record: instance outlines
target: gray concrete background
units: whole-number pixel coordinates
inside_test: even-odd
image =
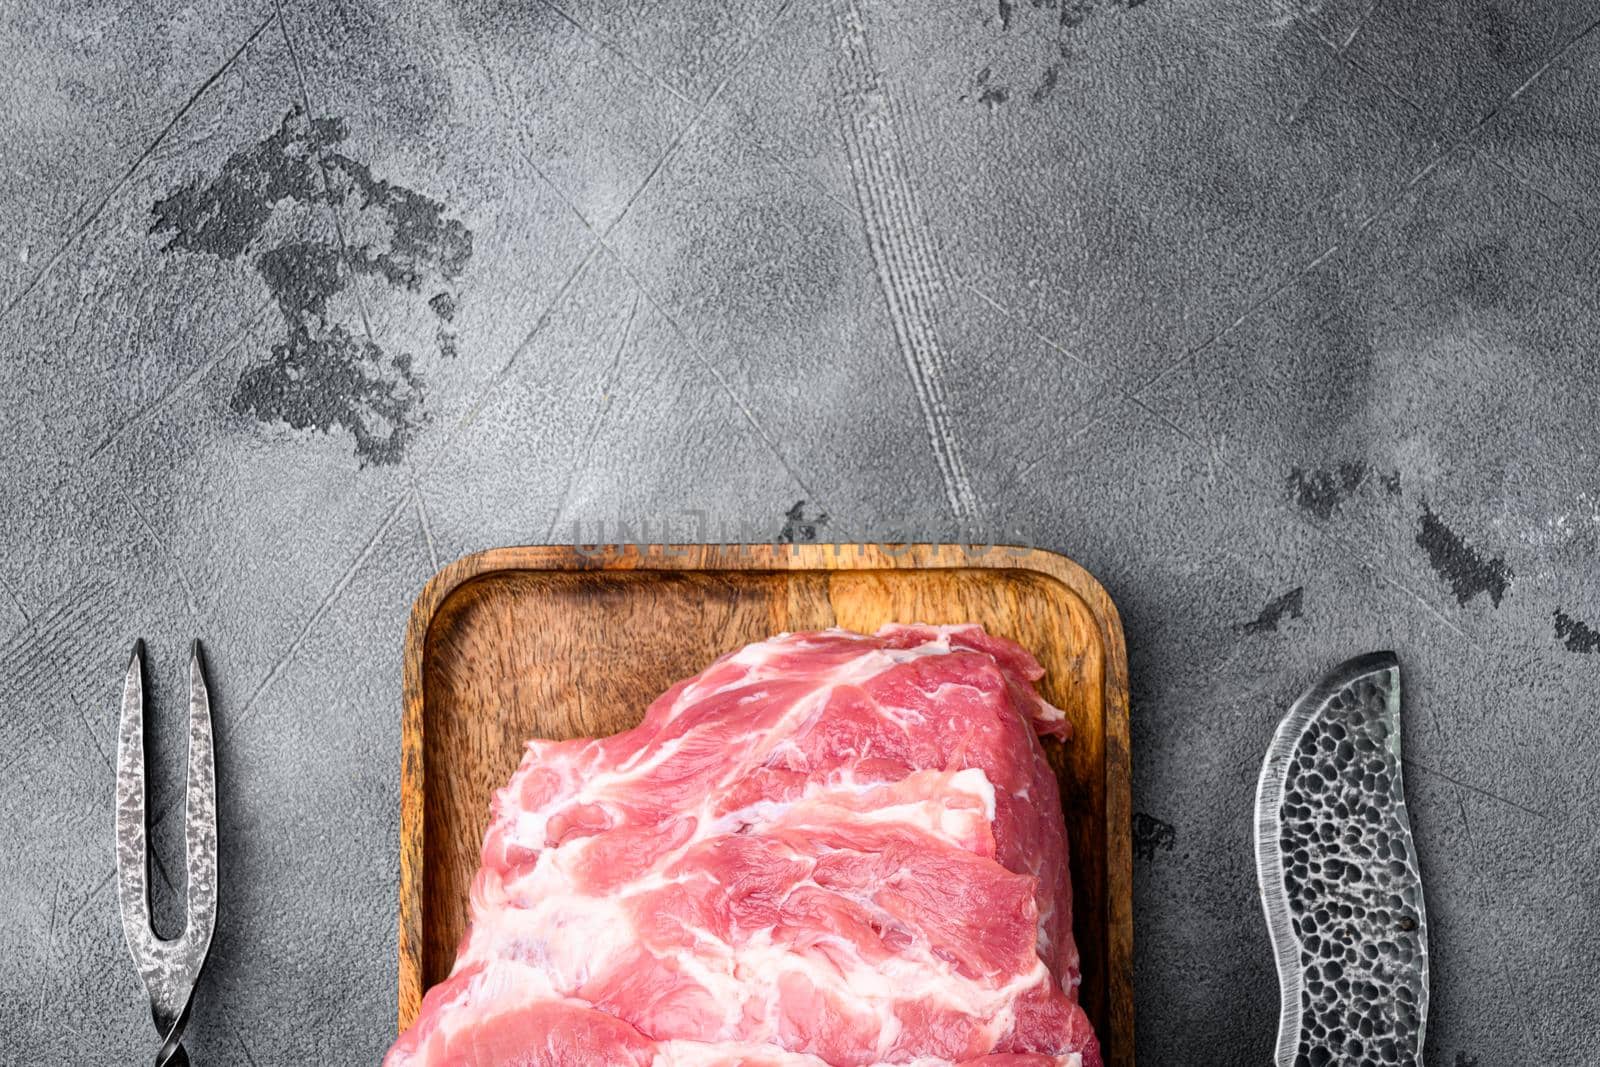
[[[176,715],[187,639],[209,641],[222,783],[222,920],[187,1041],[198,1064],[375,1063],[394,1033],[399,641],[410,600],[437,565],[493,544],[598,539],[617,522],[700,509],[724,523],[835,539],[963,521],[1072,555],[1105,582],[1126,621],[1134,691],[1138,1041],[1146,1064],[1264,1063],[1276,996],[1248,847],[1253,780],[1271,727],[1301,687],[1347,654],[1393,646],[1405,664],[1408,776],[1428,884],[1433,960],[1432,1064],[1589,1063],[1600,1020],[1596,764],[1600,764],[1600,479],[1596,479],[1600,317],[1594,298],[1600,11],[1582,5],[1400,4],[1384,0],[941,0],[913,5],[854,0],[359,2],[15,2],[1,15],[0,388],[3,392],[0,727],[0,1055],[7,1064],[144,1062],[156,1045],[115,914],[110,834],[115,695],[131,638],[151,639],[157,708]],[[155,809],[170,813],[181,756],[165,743]],[[182,865],[174,816],[156,834],[168,865]]]

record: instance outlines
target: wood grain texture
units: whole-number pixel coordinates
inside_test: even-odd
[[[1062,789],[1071,853],[1075,933],[1082,957],[1082,999],[1113,1067],[1132,1067],[1133,1049],[1130,753],[1126,651],[1117,611],[1100,584],[1063,556],[1036,550],[947,546],[796,545],[700,546],[585,551],[565,546],[508,547],[467,557],[440,570],[415,602],[406,638],[402,756],[399,1020],[402,1029],[416,1016],[424,989],[447,975],[465,928],[469,886],[494,791],[510,779],[529,737],[563,738],[609,734],[636,725],[650,699],[724,652],[775,633],[832,626],[870,632],[887,622],[977,623],[1032,650],[1047,670],[1040,689],[1073,721],[1072,741],[1045,745]]]

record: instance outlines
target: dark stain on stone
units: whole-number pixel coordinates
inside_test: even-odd
[[[1401,474],[1397,471],[1378,471],[1359,461],[1351,461],[1332,469],[1314,469],[1292,468],[1285,481],[1288,496],[1300,507],[1322,520],[1330,519],[1345,502],[1375,479],[1387,495],[1395,497],[1401,493]]]
[[[1073,52],[1069,42],[1075,30],[1092,16],[1104,11],[1127,11],[1142,6],[1145,0],[1029,0],[1034,11],[1050,11],[1049,16],[1032,16],[1020,11],[1016,0],[997,0],[1001,32],[1016,31],[1037,37],[1054,38],[1059,60],[1071,59]],[[1002,59],[1003,67],[995,85],[989,86],[994,69],[987,67],[977,75],[976,84],[985,90],[978,95],[978,101],[992,109],[1008,101],[1012,94],[1011,86],[1033,85],[1027,98],[1037,105],[1051,96],[1060,81],[1060,62],[1051,62],[1039,71],[1036,54],[1028,59]],[[963,94],[961,100],[971,99]]]
[[[153,204],[151,234],[168,235],[162,251],[250,259],[278,307],[285,334],[264,359],[240,374],[231,402],[232,409],[261,421],[329,433],[339,428],[351,434],[362,462],[396,464],[425,420],[423,383],[410,352],[387,352],[369,333],[363,302],[352,286],[357,275],[378,279],[386,291],[404,296],[421,292],[425,283],[437,293],[426,303],[440,323],[436,336],[441,356],[455,356],[458,298],[453,289],[472,255],[473,233],[437,200],[374,176],[369,167],[336,149],[349,135],[343,120],[333,117],[311,119],[298,106],[287,112],[276,133],[232,155],[210,180],[196,179]],[[273,225],[287,213],[300,214],[283,225]]]
[[[1077,27],[1101,10],[1117,10],[1128,11],[1143,5],[1146,0],[1061,0],[1059,22],[1063,30],[1069,31]]]
[[[1558,639],[1563,640],[1567,649],[1573,652],[1588,654],[1600,652],[1600,632],[1586,623],[1569,615],[1558,608],[1554,614],[1555,632]]]
[[[1068,30],[1074,29],[1081,24],[1093,13],[1097,6],[1095,0],[1063,0],[1060,9],[1059,21],[1062,28]]]
[[[1476,307],[1486,309],[1504,308],[1526,295],[1527,284],[1518,284],[1518,272],[1511,268],[1515,253],[1505,240],[1492,239],[1474,243],[1449,258],[1450,277],[1465,298]]]
[[[430,299],[429,307],[441,321],[448,323],[453,322],[456,310],[455,298],[449,292],[440,292]]]
[[[1478,1056],[1463,1052],[1457,1052],[1454,1058],[1453,1067],[1479,1067],[1480,1060]]]
[[[1140,811],[1134,815],[1132,825],[1134,850],[1137,856],[1147,862],[1154,860],[1158,851],[1172,852],[1177,842],[1176,829],[1173,825]]]
[[[281,421],[297,429],[314,429],[326,433],[340,427],[353,435],[357,454],[376,465],[398,463],[419,424],[415,410],[421,401],[420,383],[405,352],[388,357],[373,341],[352,335],[341,323],[319,328],[314,336],[305,323],[292,324],[287,341],[274,344],[269,361],[248,368],[240,375],[231,402],[233,410],[265,422]]]
[[[1053,64],[1047,68],[1039,86],[1032,92],[1031,99],[1035,102],[1041,102],[1053,92],[1059,82],[1059,64]]]
[[[807,517],[804,510],[805,500],[799,500],[786,512],[784,525],[775,539],[777,543],[795,544],[802,543],[816,543],[819,539],[819,531],[829,523],[828,514],[822,513]]]
[[[453,359],[458,353],[457,340],[458,336],[457,331],[453,324],[457,307],[454,296],[448,292],[440,292],[429,300],[429,306],[439,320],[439,325],[436,331],[436,339],[441,355]]]
[[[445,218],[443,204],[411,190],[374,177],[367,166],[336,152],[326,155],[331,174],[344,179],[338,202],[359,194],[361,210],[376,209],[388,223],[388,247],[353,246],[349,249],[353,267],[359,273],[381,275],[391,287],[412,292],[420,291],[423,279],[437,277],[451,282],[460,276],[472,254],[472,234],[460,221]]]
[[[1268,603],[1254,620],[1235,624],[1234,628],[1236,632],[1246,635],[1253,635],[1277,631],[1281,622],[1287,614],[1288,618],[1298,619],[1302,617],[1303,603],[1303,587],[1297,587],[1286,592]]]
[[[1341,464],[1336,470],[1305,470],[1299,467],[1292,469],[1286,480],[1289,495],[1301,508],[1324,520],[1329,519],[1345,500],[1359,488],[1368,473],[1365,464],[1358,462]]]
[[[1484,560],[1425,505],[1415,543],[1426,552],[1431,566],[1439,576],[1449,583],[1458,603],[1465,605],[1472,597],[1485,592],[1497,608],[1511,585],[1514,575],[1502,558]]]
[[[457,332],[452,328],[446,325],[441,325],[436,332],[436,340],[441,356],[454,359],[459,353]]]
[[[980,102],[986,105],[992,109],[1006,102],[1010,96],[1010,90],[1001,86],[992,86],[985,89],[979,98]]]
[[[278,305],[285,322],[290,323],[303,315],[325,320],[329,298],[342,289],[340,253],[337,248],[320,242],[288,242],[267,249],[255,257],[256,268]]]

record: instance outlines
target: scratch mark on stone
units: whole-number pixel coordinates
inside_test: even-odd
[[[9,754],[0,765],[0,776],[9,776],[14,769],[25,761],[32,762],[37,758],[37,749],[33,748],[33,744],[40,736],[35,732],[8,734],[7,739],[9,744],[6,750]]]
[[[602,252],[624,273],[636,290],[667,323],[699,366],[709,374],[731,402],[737,407],[748,424],[797,485],[809,495],[815,495],[759,421],[741,396],[735,392],[725,378],[703,355],[694,341],[662,304],[650,293],[644,282],[607,240],[611,227],[602,232],[597,230],[582,213],[549,178],[530,155],[524,152],[524,157],[533,171],[591,235],[594,241],[589,253],[580,265],[579,271],[596,255]],[[557,296],[535,327],[540,328],[559,304],[562,294],[558,292]],[[553,537],[559,515],[546,532],[546,541]],[[532,339],[531,334],[522,344],[527,345]],[[479,406],[487,396],[487,392],[479,400]],[[577,277],[576,270],[567,285]],[[476,413],[476,406],[468,417]]]
[[[1454,777],[1441,771],[1419,763],[1408,757],[1403,757],[1402,760],[1406,767],[1414,767],[1418,770],[1462,788],[1496,801],[1541,819],[1548,819],[1548,815],[1543,811],[1533,808],[1474,784]]]
[[[232,66],[274,20],[270,14],[249,34],[245,40],[194,92],[117,180],[109,187],[90,211],[22,289],[0,309],[0,321],[4,320],[38,285],[104,211],[108,204],[131,180],[142,164],[154,154],[174,128],[199,100]]]
[[[979,298],[1029,332],[1044,345],[1078,366],[1098,377],[1100,370],[1084,358],[1042,332],[1014,308],[1005,305],[968,279],[959,277],[957,281]],[[1112,390],[1178,435],[1206,451],[1209,457],[1229,472],[1243,485],[1247,480],[1242,473],[1222,458],[1215,448],[1209,447],[1177,422],[1133,392],[1113,384]],[[1066,438],[1061,445],[1069,451],[1095,427],[1110,418],[1117,409],[1114,405],[1098,404],[1096,415]],[[1045,460],[1044,454],[1038,454],[1023,463],[1012,476],[1011,485],[1027,484],[1028,478]]]
[[[258,1067],[251,1051],[237,1027],[231,1028],[233,1035],[239,1046],[249,1067]]]
[[[641,183],[625,203],[617,218],[607,225],[604,236],[608,236],[666,165],[679,151],[690,133],[697,129],[704,116],[735,76],[786,15],[794,0],[785,0],[769,22],[755,35],[744,51],[707,98],[693,118],[674,138]]]
[[[1409,94],[1403,91],[1371,65],[1362,61],[1346,52],[1341,53],[1337,43],[1318,32],[1318,36],[1324,44],[1335,52],[1336,58],[1369,79],[1382,91],[1391,97],[1398,103],[1424,120],[1429,117],[1427,109]]]
[[[380,522],[354,560],[308,617],[297,634],[272,665],[244,703],[237,718],[237,724],[241,727],[248,721],[259,699],[295,657],[316,624],[333,606],[348,587],[362,566],[373,553],[379,541],[403,512],[406,502],[406,494],[402,494],[395,502],[385,518]]]
[[[1512,584],[1513,573],[1502,558],[1498,557],[1485,561],[1425,505],[1415,542],[1427,553],[1432,569],[1449,584],[1458,602],[1463,605],[1479,593],[1486,593],[1496,608]]]
[[[87,907],[91,903],[109,886],[116,874],[116,868],[112,866],[106,870],[100,881],[77,904],[66,918],[67,925],[72,926]]]
[[[60,893],[65,880],[57,878],[50,908],[50,919],[47,934],[46,947],[53,946],[59,911]]]
[[[631,68],[654,82],[663,90],[683,103],[693,106],[698,103],[665,81],[655,71],[632,55],[620,44],[595,27],[583,23],[551,0],[537,0],[595,43],[615,54]],[[754,138],[747,145],[760,153],[765,160],[824,196],[844,211],[853,213],[854,209],[815,176],[798,168],[778,157],[772,147],[759,138]],[[589,222],[550,179],[534,164],[530,155],[524,149],[523,154],[541,179],[590,230]]]
[[[582,22],[552,0],[537,0],[544,6],[593,42],[610,51],[631,68],[683,103],[694,104],[693,100],[683,92],[664,80],[661,76],[628,53],[619,43],[596,28]]]
[[[284,17],[281,0],[273,0],[277,22],[294,70],[302,106],[307,117],[317,114],[310,100],[303,66]],[[323,194],[325,198],[330,196],[333,186],[321,141],[313,135],[311,139],[311,150],[323,182]],[[354,273],[342,219],[336,208],[330,212],[335,229],[341,257],[348,271]],[[353,287],[351,291],[355,299],[367,340],[375,344],[369,313],[359,287]]]
[[[1459,625],[1447,617],[1424,598],[1420,593],[1377,569],[1375,565],[1367,563],[1381,581],[1407,594],[1438,621],[1454,632],[1476,651],[1481,653],[1485,650]],[[1365,557],[1354,556],[1364,563],[1366,563]],[[1435,719],[1437,723],[1437,713]]]
[[[1028,331],[1039,341],[1084,369],[1092,371],[1096,369],[1089,361],[1042,332],[1035,326],[1017,309],[1002,303],[992,295],[967,278],[958,276],[959,283],[984,302]]]
[[[25,625],[30,625],[32,621],[29,614],[20,598],[10,584],[0,574],[0,592],[4,592],[5,596],[10,600],[21,617]]]
[[[1342,250],[1344,244],[1337,242],[1331,244],[1278,285],[1263,295],[1251,300],[1231,322],[1213,332],[1139,385],[1135,391],[1142,395],[1225,336],[1232,332],[1298,282]],[[1444,159],[1442,154],[1423,172],[1415,176],[1409,184],[1359,225],[1351,237],[1352,241],[1379,217],[1397,205],[1412,185],[1420,181]]]
[[[1600,19],[1596,19],[1559,48],[1538,68],[1527,77],[1509,96],[1493,109],[1474,127],[1474,131],[1486,125],[1506,107],[1518,99],[1573,48],[1600,27]]]
[[[423,493],[413,470],[411,478],[412,497],[418,521],[429,555],[430,565],[435,573],[441,568]]]
[[[942,380],[944,357],[937,319],[937,304],[945,285],[946,277],[910,180],[897,132],[898,106],[876,62],[858,0],[833,0],[833,18],[838,48],[836,70],[841,82],[840,104],[853,182],[869,248],[903,360],[922,412],[925,431],[943,482],[947,502],[957,521],[975,521],[980,509],[952,428]]]
[[[595,228],[593,224],[567,195],[549,176],[540,166],[531,153],[523,148],[521,155],[530,168],[547,188],[567,209],[579,222],[597,243],[603,241],[603,237]]]
[[[1417,591],[1384,572],[1361,552],[1326,527],[1301,515],[1310,530],[1331,543],[1342,555],[1369,571],[1380,581],[1410,598],[1423,610],[1477,652],[1485,651],[1466,630],[1445,615]],[[1040,332],[1015,310],[1005,306],[973,284],[966,282],[968,288],[986,302],[1028,329],[1049,347],[1086,368],[1091,366],[1084,359]],[[1199,442],[1142,399],[1140,395],[1182,362],[1172,365],[1135,389],[1117,388],[1123,397],[1148,414],[1159,419],[1190,442],[1199,446]],[[1063,450],[1074,448],[1095,428],[1111,419],[1118,409],[1114,404],[1100,404],[1096,415],[1072,432],[1059,446]],[[1261,484],[1218,454],[1213,457],[1243,484]],[[1393,495],[1400,491],[1400,474],[1379,475],[1386,490]],[[1022,476],[1017,481],[1026,481],[1026,476],[1043,463],[1045,457],[1040,454],[1021,466]],[[1437,729],[1437,711],[1433,717]]]
[[[1485,650],[1457,623],[1445,615],[1417,591],[1385,572],[1362,552],[1327,526],[1303,511],[1296,511],[1295,516],[1306,524],[1307,528],[1334,545],[1345,557],[1353,561],[1374,575],[1378,580],[1411,598],[1419,607],[1460,638],[1475,651],[1481,653]],[[1436,730],[1438,726],[1438,715],[1435,709],[1433,716]]]
[[[634,322],[643,296],[636,286],[634,297],[630,304],[621,337],[614,351],[613,356],[601,379],[599,397],[581,439],[581,451],[577,461],[569,465],[568,474],[546,530],[544,542],[550,544],[575,485],[586,471],[593,454],[594,443],[610,409],[611,388],[633,335]]]
[[[49,923],[47,936],[42,943],[40,965],[42,973],[39,982],[39,997],[35,1012],[36,1023],[44,1020],[48,1000],[54,989],[52,979],[56,954],[54,945],[60,900],[60,894],[65,880],[57,877],[49,912]]]
[[[113,770],[112,761],[103,744],[101,732],[94,729],[87,716],[86,703],[78,689],[80,680],[67,670],[69,664],[83,661],[83,646],[90,636],[117,631],[112,612],[110,587],[102,582],[86,581],[67,590],[56,608],[34,621],[13,643],[24,643],[28,634],[36,635],[32,647],[46,650],[49,664],[63,685],[92,746],[108,772]]]
[[[1345,39],[1338,47],[1336,55],[1341,54],[1349,49],[1360,32],[1366,25],[1377,6],[1377,0],[1368,3]]]
[[[1594,227],[1597,221],[1581,208],[1557,196],[1549,189],[1515,169],[1492,153],[1475,147],[1472,152],[1476,158],[1498,171],[1524,191],[1587,226]]]
[[[1248,635],[1277,631],[1282,620],[1286,615],[1290,618],[1297,619],[1302,618],[1303,596],[1303,587],[1296,587],[1273,600],[1264,607],[1256,619],[1234,625],[1235,632]]]
[[[1462,822],[1464,833],[1469,846],[1471,862],[1482,868],[1481,850],[1467,814],[1462,792],[1458,791],[1455,796]],[[1512,977],[1502,955],[1498,967],[1503,989],[1507,991],[1513,1010],[1511,1014],[1513,1018],[1526,1018],[1526,1013],[1520,1010],[1518,984]],[[1531,1043],[1527,1026],[1516,1027],[1525,1057],[1520,1062],[1537,1062],[1537,1057],[1529,1055]],[[1479,903],[1488,915],[1502,915],[1502,910],[1495,908],[1487,893],[1480,890],[1478,894]],[[1497,933],[1504,939],[1506,931],[1503,923],[1497,922]],[[1454,1062],[1460,1067],[1465,1054],[1458,1053]],[[1477,1065],[1477,1057],[1473,1056],[1466,1062],[1471,1065]],[[1463,786],[1466,790],[1472,787]]]
[[[614,219],[598,232],[535,166],[536,171],[578,217],[595,238],[588,250],[569,274],[528,332],[480,392],[467,412],[452,429],[446,440],[430,462],[428,468],[448,451],[458,433],[473,420],[495,390],[506,379],[516,362],[561,306],[570,287],[602,250],[627,271],[627,267],[604,240],[624,220],[639,197],[676,153],[689,133],[696,128],[706,113],[792,6],[793,0],[785,0],[766,27],[760,31],[679,135],[671,142]],[[723,379],[712,370],[720,385],[751,418],[745,405],[735,397]],[[757,430],[769,448],[776,448],[758,425]],[[682,330],[663,312],[681,337]],[[710,369],[696,350],[695,358]],[[661,310],[652,298],[651,304]]]
[[[198,607],[198,597],[179,558],[151,523],[129,493],[125,485],[119,482],[116,487],[125,505],[138,521],[161,553],[168,561],[183,591],[187,610],[191,619],[198,626],[200,619]]]
[[[812,499],[818,496],[755,415],[745,400],[734,390],[721,370],[707,359],[673,315],[664,308],[645,287],[629,266],[612,249],[606,248],[607,253],[631,279],[644,297],[669,325],[699,366],[710,375],[719,388],[737,408],[749,426],[798,487]]]
[[[236,353],[265,316],[266,311],[275,303],[270,295],[256,306],[237,335],[215,356],[109,431],[89,452],[86,459],[93,460],[131,428],[157,413],[175,398],[184,394],[221,363]]]
[[[1395,209],[1415,187],[1421,183],[1453,153],[1460,149],[1526,91],[1569,51],[1600,27],[1600,19],[1596,19],[1564,43],[1549,58],[1509,95],[1500,101],[1461,135],[1442,149],[1408,178],[1393,195],[1358,222],[1348,235],[1331,243],[1277,286],[1264,295],[1249,301],[1234,320],[1211,334],[1141,383],[1136,391],[1142,394],[1164,380],[1186,362],[1230,333],[1327,260],[1358,241],[1377,221]]]
[[[1573,652],[1588,654],[1600,652],[1600,632],[1584,622],[1569,615],[1558,608],[1554,614],[1555,633],[1558,639],[1564,639],[1567,649]]]
[[[429,461],[424,471],[431,470],[433,465],[448,452],[457,433],[472,423],[494,392],[508,377],[522,353],[528,349],[562,306],[568,293],[581,275],[599,254],[602,246],[596,241],[578,262],[536,318],[531,328],[482,388],[473,403],[457,422],[446,442]]]

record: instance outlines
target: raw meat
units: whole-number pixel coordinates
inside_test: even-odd
[[[990,1067],[1101,1067],[1097,1041],[1076,999],[1080,963],[1072,935],[1066,845],[1058,788],[1034,731],[1066,736],[1066,717],[1033,689],[1043,670],[1028,652],[975,626],[887,626],[872,637],[839,630],[781,635],[728,654],[655,700],[637,728],[604,739],[530,742],[518,772],[497,795],[471,894],[471,925],[450,978],[428,992],[417,1020],[389,1052],[384,1067],[864,1067],[882,1064]]]

